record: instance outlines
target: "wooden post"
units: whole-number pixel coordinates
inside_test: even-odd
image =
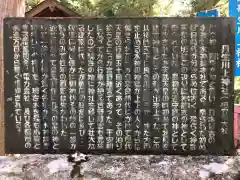
[[[4,73],[3,48],[3,19],[6,17],[24,17],[25,13],[25,0],[0,0],[0,45],[0,156],[4,156],[5,155],[4,146],[4,118],[5,120],[4,113]],[[8,60],[13,60],[11,59],[10,59]]]

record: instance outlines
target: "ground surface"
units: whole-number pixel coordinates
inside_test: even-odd
[[[91,160],[85,164],[85,176],[84,180],[199,180],[203,179],[220,180],[240,180],[237,176],[240,174],[240,155],[232,157],[222,156],[203,156],[191,157],[169,156],[115,156],[103,155],[101,156],[91,156]],[[66,155],[22,155],[19,157],[0,157],[0,180],[70,180],[69,175],[71,167],[66,161]]]

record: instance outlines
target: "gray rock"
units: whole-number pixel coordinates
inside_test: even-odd
[[[238,180],[237,176],[240,180],[240,156],[238,155],[233,157],[223,156],[190,156],[186,157],[178,156],[163,156],[165,155],[157,156],[118,156],[100,155],[98,156],[94,155],[90,157],[91,160],[84,165],[85,169],[85,175],[84,180],[161,180],[202,180],[206,179],[215,180]],[[19,157],[0,157],[0,180],[60,180],[58,179],[70,180],[69,173],[70,175],[71,166],[67,161],[67,155],[22,155]]]

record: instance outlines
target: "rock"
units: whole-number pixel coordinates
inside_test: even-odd
[[[228,171],[229,167],[229,166],[225,164],[215,163],[211,163],[207,165],[202,166],[204,167],[203,168],[209,171],[210,172],[211,172],[215,174],[222,174]]]
[[[229,157],[225,156],[189,156],[185,157],[179,156],[166,156],[162,155],[158,156],[126,156],[92,155],[89,162],[84,164],[85,169],[85,175],[84,180],[134,180],[199,180],[203,179],[222,180],[235,180],[240,175],[240,156]],[[71,165],[67,163],[67,155],[20,155],[22,156],[0,157],[0,180],[60,180],[58,179],[70,180]]]
[[[199,173],[199,177],[203,180],[207,179],[208,177],[209,179],[210,173],[211,172],[204,170],[200,170]]]
[[[72,168],[70,164],[68,163],[66,159],[60,159],[52,161],[51,162],[47,164],[47,168],[48,168],[50,174],[53,174],[57,172],[64,171],[71,171],[71,167]]]

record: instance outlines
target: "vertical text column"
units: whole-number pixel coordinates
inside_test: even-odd
[[[141,115],[142,113],[140,107],[141,109],[141,95],[140,95],[143,88],[141,87],[142,75],[143,71],[141,63],[142,63],[141,59],[142,51],[141,52],[142,41],[141,26],[137,24],[135,24],[134,27],[134,55],[133,59],[134,63],[134,70],[133,68],[134,75],[134,79],[133,84],[134,82],[134,88],[133,93],[134,99],[132,99],[134,119],[133,120],[133,125],[134,123],[133,129],[134,131],[133,136],[134,150],[137,151],[141,150],[141,139],[142,135],[141,128],[142,117]]]
[[[158,152],[161,150],[162,146],[161,147],[162,142],[161,125],[162,124],[161,117],[162,119],[161,110],[161,98],[162,100],[161,93],[161,82],[160,84],[161,78],[161,56],[160,51],[161,45],[160,40],[161,42],[160,35],[160,26],[157,20],[156,24],[152,24],[152,49],[153,47],[152,54],[153,58],[152,63],[153,67],[152,68],[152,78],[153,98],[152,96],[153,102],[153,115],[152,126],[153,143],[153,147],[152,145],[153,150]]]
[[[53,24],[51,25],[49,25],[49,32],[50,42],[49,46],[50,52],[50,73],[49,71],[50,79],[50,88],[49,86],[50,92],[50,101],[51,113],[51,117],[50,117],[52,125],[51,125],[52,145],[53,150],[58,150],[59,148],[60,141],[59,136],[60,135],[59,128],[60,124],[59,123],[59,115],[58,117],[59,110],[58,99],[59,93],[59,89],[58,87],[59,83],[57,73],[57,66],[59,63],[58,57],[57,54],[58,49],[57,44],[57,25]]]
[[[115,42],[116,69],[116,80],[115,84],[116,90],[116,147],[118,151],[124,150],[122,149],[124,148],[123,141],[123,131],[124,123],[123,119],[124,117],[123,104],[122,102],[124,101],[123,96],[123,77],[122,73],[123,73],[122,65],[124,61],[123,60],[124,57],[122,56],[123,46],[122,35],[123,37],[122,27],[123,29],[122,24],[116,24],[115,27],[115,35],[114,40],[115,38],[114,44]]]
[[[32,125],[31,121],[32,117],[32,103],[31,94],[32,96],[31,89],[31,66],[29,52],[29,35],[30,37],[29,30],[29,26],[26,24],[22,24],[22,29],[21,33],[22,41],[22,50],[23,74],[23,104],[24,108],[23,112],[24,124],[24,133],[25,145],[24,145],[26,149],[31,149],[32,147]]]
[[[181,95],[180,94],[180,65],[179,61],[180,57],[180,52],[179,54],[180,48],[179,49],[180,44],[179,31],[180,30],[179,25],[175,24],[172,24],[170,28],[171,28],[171,42],[170,42],[172,47],[171,62],[172,81],[171,82],[172,85],[171,90],[172,94],[171,95],[171,103],[172,109],[171,113],[172,119],[172,138],[171,143],[172,141],[172,147],[173,151],[177,151],[177,147],[179,149],[181,133],[180,130],[181,121],[180,120],[180,112],[181,108],[180,99]],[[188,49],[185,49],[187,48],[181,46],[181,57],[188,53]],[[188,59],[184,59],[183,61],[188,62]]]
[[[96,55],[97,77],[97,146],[96,148],[100,150],[102,150],[105,148],[104,145],[105,140],[104,137],[104,93],[105,86],[104,79],[104,53],[104,43],[103,28],[104,28],[103,25],[99,24],[97,26],[96,49],[96,51],[97,57]]]
[[[76,63],[77,65],[77,74],[78,82],[77,86],[78,92],[77,91],[78,101],[78,134],[78,138],[77,147],[80,149],[87,148],[87,143],[86,138],[88,130],[86,129],[88,117],[88,115],[85,116],[85,113],[88,114],[87,109],[87,104],[88,96],[86,96],[86,95],[88,91],[88,85],[87,80],[88,82],[87,71],[87,63],[84,62],[87,60],[87,56],[85,51],[86,49],[86,35],[87,37],[86,30],[84,24],[79,24],[77,27],[77,55],[78,59]]]
[[[65,25],[60,24],[58,25],[59,39],[59,55],[60,59],[59,61],[60,65],[59,69],[60,91],[60,120],[61,124],[60,128],[61,132],[60,137],[60,145],[62,149],[67,148],[66,145],[67,142],[68,144],[67,134],[68,126],[68,122],[67,111],[68,107],[67,100],[67,75],[68,71],[67,66],[67,56],[66,58],[67,53],[66,44],[67,44],[66,39],[66,33],[67,29],[66,29]]]
[[[76,64],[77,56],[77,25],[73,24],[69,24],[68,27],[68,39],[67,43],[68,47],[68,71],[69,87],[68,91],[69,97],[69,119],[68,117],[69,125],[69,134],[70,142],[69,142],[71,150],[75,150],[77,146],[77,107],[78,103],[77,94],[77,68]]]
[[[95,69],[96,63],[96,61],[95,56],[96,58],[95,48],[96,44],[95,39],[95,28],[96,28],[92,23],[91,25],[87,25],[87,49],[88,49],[87,53],[87,57],[88,65],[87,64],[88,70],[88,149],[91,150],[95,150],[96,148],[96,123],[96,117],[95,113],[96,103],[95,95],[96,95],[95,83],[96,77],[95,78],[96,71],[95,73],[96,67]]]
[[[190,150],[193,151],[197,150],[197,140],[198,142],[197,135],[197,100],[199,95],[198,94],[198,63],[199,65],[198,61],[197,56],[198,58],[198,43],[197,38],[198,40],[197,25],[195,24],[191,24],[190,27],[190,54],[189,54],[191,58],[190,67],[190,106],[189,110],[190,122],[189,121],[190,130],[189,128],[190,134]]]
[[[210,24],[209,31],[209,42],[208,61],[209,75],[208,100],[209,104],[208,115],[208,131],[209,137],[208,135],[207,143],[214,146],[214,145],[216,142],[216,134],[215,130],[216,126],[216,112],[216,105],[217,107],[216,100],[216,93],[217,89],[216,82],[216,67],[217,69],[216,63],[219,58],[219,54],[217,52],[219,51],[217,47],[217,36],[216,34],[217,28],[216,24]]]
[[[39,68],[40,63],[38,58],[39,58],[37,34],[37,28],[32,25],[31,23],[30,27],[31,35],[30,33],[31,42],[30,40],[31,56],[32,82],[31,81],[32,87],[32,98],[33,116],[33,120],[32,118],[33,124],[33,146],[34,150],[40,150],[41,142],[40,138],[41,132],[41,126],[40,109],[40,84],[40,72],[39,74],[40,66]]]
[[[183,151],[186,151],[188,147],[189,143],[188,144],[189,124],[189,116],[188,109],[190,108],[189,103],[190,105],[189,96],[190,95],[189,88],[189,83],[190,79],[189,70],[190,72],[189,66],[191,57],[190,55],[191,51],[189,43],[190,36],[189,31],[189,25],[187,24],[181,24],[180,28],[181,40],[180,49],[181,47],[180,67],[181,71],[180,90],[181,96],[180,100],[181,106],[181,120],[180,118],[181,126],[181,138],[180,143],[181,141],[181,147]]]
[[[170,114],[170,109],[169,111],[170,106],[169,99],[170,101],[169,94],[169,73],[170,69],[169,56],[169,42],[168,38],[169,30],[169,25],[167,24],[163,24],[161,27],[161,40],[162,45],[161,47],[162,61],[161,72],[162,80],[161,84],[162,90],[162,104],[161,102],[162,110],[162,117],[163,115],[162,122],[163,120],[162,125],[163,130],[162,133],[162,145],[163,151],[167,151],[170,145],[169,134],[170,133],[169,130],[170,129],[169,126],[171,126],[169,118]]]
[[[48,114],[49,108],[48,103],[49,97],[48,88],[49,88],[48,84],[49,80],[48,68],[48,53],[49,49],[48,40],[48,26],[44,25],[46,24],[41,24],[40,27],[40,52],[41,61],[40,59],[41,65],[41,73],[40,71],[41,77],[40,79],[41,83],[41,88],[40,86],[41,92],[41,108],[42,123],[41,121],[42,127],[42,136],[43,150],[46,149],[48,149],[50,145],[50,141],[49,132],[50,134],[49,127],[49,122],[48,120],[49,116],[49,112]]]
[[[125,146],[124,148],[127,152],[127,150],[131,150],[133,149],[132,138],[133,131],[132,128],[133,124],[132,113],[132,109],[131,105],[132,99],[132,63],[132,56],[131,51],[132,45],[131,38],[132,34],[131,33],[133,28],[131,24],[125,24],[124,27],[124,55],[123,59],[124,63],[124,78],[125,82],[124,93],[124,104],[125,112],[124,110],[125,116],[125,120],[124,118],[125,125],[124,123],[125,129],[125,138],[124,136]]]
[[[208,42],[209,44],[208,39],[207,27],[204,23],[199,26],[199,59],[200,57],[199,66],[199,86],[200,90],[199,97],[200,101],[199,118],[199,150],[201,151],[205,151],[206,149],[206,144],[207,136],[208,136],[206,127],[207,123],[207,109],[208,101],[207,97],[208,79],[208,71],[207,73],[208,65]]]

